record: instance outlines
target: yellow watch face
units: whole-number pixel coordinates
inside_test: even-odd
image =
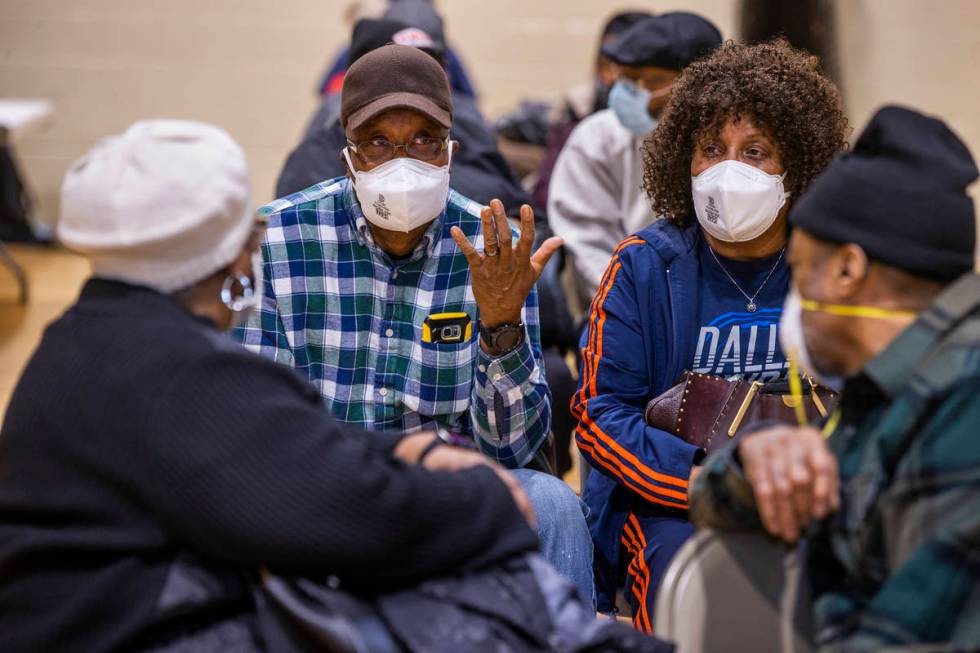
[[[422,342],[437,344],[455,344],[469,341],[472,337],[472,322],[468,314],[463,312],[443,313],[432,314],[425,318],[422,328]]]

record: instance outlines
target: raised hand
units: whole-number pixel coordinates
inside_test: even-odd
[[[478,251],[457,226],[452,228],[451,235],[469,262],[474,295],[479,308],[481,322],[490,329],[505,323],[520,323],[522,309],[527,297],[549,259],[563,245],[560,237],[550,237],[532,255],[531,251],[535,237],[534,214],[530,206],[522,205],[520,212],[520,236],[515,247],[512,243],[511,231],[503,205],[497,198],[480,212],[485,245],[483,252]]]

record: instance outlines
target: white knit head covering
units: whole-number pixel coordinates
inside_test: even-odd
[[[230,263],[242,250],[256,219],[250,200],[247,164],[242,150],[223,129],[203,123],[174,120],[138,121],[123,134],[106,138],[69,168],[62,187],[58,237],[66,246],[89,257],[95,276],[147,286],[166,293],[189,287]]]

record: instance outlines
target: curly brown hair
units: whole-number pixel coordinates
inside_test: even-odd
[[[849,128],[838,89],[820,70],[817,58],[794,48],[783,38],[766,43],[746,45],[728,41],[709,56],[688,66],[676,81],[658,126],[644,142],[644,188],[656,212],[683,227],[694,213],[691,196],[691,164],[696,145],[702,138],[716,136],[728,121],[746,117],[773,139],[779,150],[786,172],[785,187],[795,199],[830,162],[834,154],[846,148]]]

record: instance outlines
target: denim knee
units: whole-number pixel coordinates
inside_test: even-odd
[[[515,470],[514,474],[525,489],[536,515],[538,532],[544,557],[565,577],[572,581],[584,599],[593,603],[595,598],[592,568],[593,546],[586,520],[586,507],[566,483],[555,477],[544,473],[530,470]]]
[[[586,507],[567,484],[554,476],[533,470],[520,469],[512,471],[520,481],[527,494],[536,514],[539,531],[546,532],[552,529],[577,523],[579,519],[585,519]]]

